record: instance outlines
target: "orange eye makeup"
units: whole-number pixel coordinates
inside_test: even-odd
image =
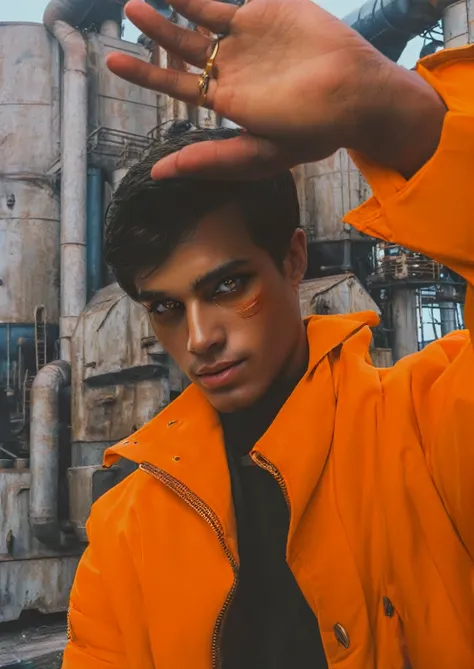
[[[230,277],[224,280],[220,285],[220,291],[215,293],[213,299],[216,305],[225,309],[234,311],[234,313],[244,319],[253,317],[260,312],[262,304],[261,293],[261,289],[255,276],[241,275],[240,276]]]
[[[261,311],[262,305],[261,295],[256,295],[249,301],[245,304],[236,307],[236,313],[241,317],[245,319],[253,317],[257,315]]]

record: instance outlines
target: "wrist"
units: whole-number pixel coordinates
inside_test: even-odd
[[[408,180],[434,155],[438,147],[447,110],[445,103],[435,90],[420,75],[386,61],[374,78],[372,94],[369,98],[366,92],[357,114],[357,132],[347,148],[357,151],[373,161],[399,172]]]

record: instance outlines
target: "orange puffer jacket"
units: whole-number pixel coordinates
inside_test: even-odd
[[[341,317],[313,317],[308,324],[310,358],[309,369],[269,429],[250,453],[254,461],[276,478],[289,505],[291,516],[286,559],[319,622],[329,667],[344,669],[474,669],[474,353],[468,332],[456,333],[387,369],[376,370],[369,360],[370,329],[377,317],[368,313]],[[238,581],[239,561],[229,476],[219,423],[213,410],[196,388],[192,387],[137,433],[107,453],[106,465],[123,456],[141,464],[139,469],[95,504],[88,527],[90,543],[80,564],[71,597],[69,640],[62,669],[211,669],[219,665],[222,624]],[[474,281],[474,48],[430,56],[418,69],[443,95],[449,107],[440,147],[430,162],[408,184],[401,177],[356,158],[374,188],[374,198],[347,217],[360,230],[431,255],[466,277],[470,285],[466,319],[472,329],[472,285]]]

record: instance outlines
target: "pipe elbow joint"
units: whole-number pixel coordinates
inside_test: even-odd
[[[61,20],[55,20],[52,26],[52,32],[54,36],[59,42],[64,53],[65,61],[65,70],[71,70],[78,71],[85,75],[87,74],[87,47],[85,39],[80,32],[69,24]]]
[[[51,548],[58,550],[67,548],[71,543],[68,536],[61,530],[57,519],[49,518],[51,519],[30,517],[30,526],[33,534],[37,540]]]
[[[67,539],[60,529],[58,513],[59,461],[59,399],[61,390],[71,384],[71,366],[65,361],[54,361],[42,368],[38,373],[33,383],[31,393],[30,460],[31,481],[29,505],[30,526],[35,537],[43,543],[55,548],[65,547]]]
[[[71,381],[71,368],[69,363],[63,360],[59,360],[48,363],[47,365],[40,369],[33,382],[32,389],[32,404],[34,401],[35,390],[37,392],[43,389],[53,392],[59,392],[60,388],[69,385]]]

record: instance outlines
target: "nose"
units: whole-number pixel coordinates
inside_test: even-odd
[[[188,306],[187,311],[188,341],[187,347],[188,351],[196,355],[203,355],[207,353],[212,349],[223,348],[226,338],[225,329],[218,319],[218,309],[213,305],[208,305],[197,301]]]

